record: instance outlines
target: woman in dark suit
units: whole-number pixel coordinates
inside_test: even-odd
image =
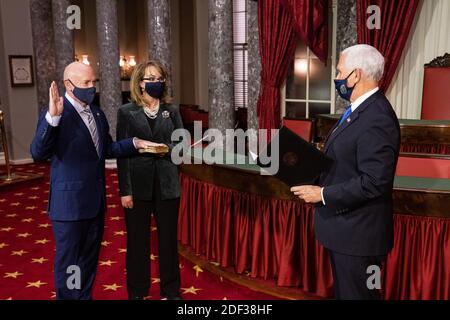
[[[180,189],[178,170],[177,166],[171,162],[170,152],[176,144],[171,139],[172,132],[177,129],[183,128],[181,117],[178,107],[171,104],[166,84],[167,72],[161,64],[155,61],[150,61],[136,66],[131,78],[131,103],[122,106],[118,111],[117,140],[138,136],[148,140],[168,147],[169,152],[160,154],[145,153],[132,158],[118,160],[119,183],[122,206],[124,206],[127,231],[127,254],[126,259],[128,295],[130,299],[142,299],[149,295],[150,283],[150,217],[152,212],[157,224],[161,297],[169,299],[180,299],[180,277],[177,244],[177,229]]]

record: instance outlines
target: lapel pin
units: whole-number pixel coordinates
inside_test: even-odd
[[[350,123],[351,119],[349,117],[347,120],[347,123]]]

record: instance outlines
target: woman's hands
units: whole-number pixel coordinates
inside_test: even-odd
[[[134,205],[133,200],[133,196],[131,195],[127,196],[125,196],[121,197],[121,202],[123,207],[127,209],[132,209]]]

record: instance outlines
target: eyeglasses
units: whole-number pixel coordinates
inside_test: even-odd
[[[157,78],[155,77],[145,77],[147,78],[143,78],[143,81],[155,82],[159,82],[164,83],[166,82],[166,79],[162,77]]]

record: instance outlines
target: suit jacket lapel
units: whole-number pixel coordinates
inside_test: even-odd
[[[349,117],[339,126],[336,125],[333,130],[329,136],[327,141],[326,142],[325,151],[326,153],[328,149],[332,143],[338,136],[355,122],[358,118],[360,113],[362,113],[372,102],[376,100],[381,92],[377,91],[359,106],[355,111],[351,113]]]
[[[103,123],[100,119],[100,115],[99,108],[96,106],[90,106],[91,110],[95,120],[97,128],[97,133],[99,141],[99,148],[100,156],[103,154],[104,140],[102,137],[104,137],[105,131],[104,133],[105,127],[104,129]]]
[[[162,117],[162,113],[167,110],[164,104],[161,104],[161,105],[158,112],[157,117],[155,120],[155,124],[153,134],[154,137],[158,131],[161,127],[162,124],[164,120]]]
[[[139,107],[138,108],[140,109],[133,111],[130,112],[133,117],[135,120],[136,124],[139,129],[143,134],[142,138],[151,138],[153,135],[151,128],[149,124],[143,108]]]

